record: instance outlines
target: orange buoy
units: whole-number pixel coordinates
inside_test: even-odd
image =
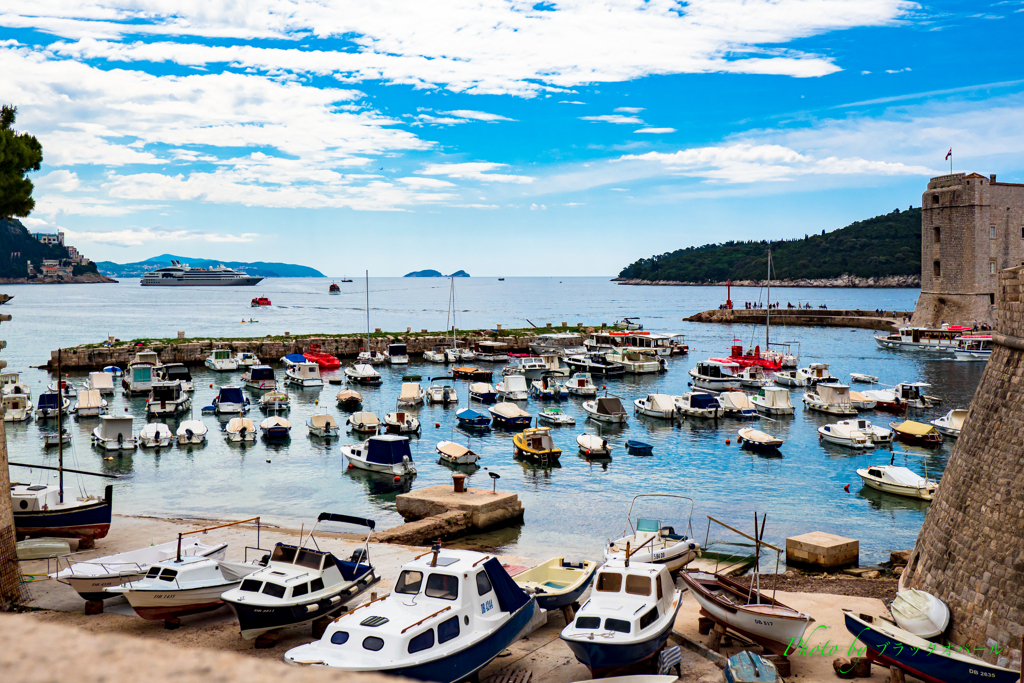
[[[394,478],[394,480],[396,483],[401,481],[401,477],[396,475]]]
[[[211,388],[213,388],[213,384],[211,382],[209,386]]]
[[[349,462],[348,467],[349,469],[353,469],[354,467],[354,465],[350,463]]]
[[[844,491],[849,492],[850,488],[850,485],[848,484],[847,483],[844,487]]]
[[[440,424],[439,422],[435,422],[435,428],[440,428]]]
[[[730,439],[727,438],[725,442],[728,445],[730,445],[731,442]]]

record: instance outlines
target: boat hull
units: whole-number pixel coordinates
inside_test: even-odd
[[[53,537],[87,539],[103,539],[107,534],[111,523],[112,507],[112,486],[108,485],[105,492],[105,499],[69,509],[46,510],[27,512],[13,511],[15,532],[18,539],[37,537]]]
[[[603,643],[598,639],[583,639],[577,640],[563,639],[575,656],[577,660],[593,672],[598,672],[628,666],[645,660],[653,656],[665,645],[671,632],[675,619],[674,615],[663,628],[645,640],[627,644],[613,644]],[[677,615],[682,601],[677,599],[676,610]]]
[[[123,594],[139,617],[147,620],[160,621],[216,610],[225,604],[220,596],[225,592],[238,586],[242,582],[238,581],[200,588],[161,591],[153,590],[142,591],[138,590],[124,590]]]

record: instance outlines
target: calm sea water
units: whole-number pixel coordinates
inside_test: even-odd
[[[627,427],[603,431],[616,446],[610,464],[592,464],[577,455],[575,436],[592,430],[576,398],[561,405],[577,418],[577,427],[555,429],[555,441],[564,451],[560,468],[540,469],[513,459],[509,432],[471,439],[484,467],[470,476],[470,486],[491,487],[488,470],[500,474],[499,489],[518,493],[526,508],[525,525],[486,535],[483,541],[510,553],[539,558],[557,553],[598,558],[604,541],[622,531],[631,497],[638,493],[674,493],[694,498],[693,531],[703,542],[709,515],[750,531],[754,513],[767,513],[769,540],[820,529],[861,540],[861,562],[883,561],[892,549],[911,548],[924,518],[926,504],[864,489],[854,469],[891,460],[890,450],[862,453],[820,443],[815,429],[831,419],[802,410],[799,390],[792,390],[797,415],[774,422],[762,420],[759,428],[787,439],[780,458],[753,455],[736,447],[737,420],[668,422],[632,417]],[[228,517],[259,514],[282,524],[301,524],[324,510],[374,517],[383,528],[400,523],[391,480],[347,471],[337,445],[325,445],[306,436],[305,420],[320,407],[345,420],[332,399],[341,387],[329,385],[322,390],[292,390],[292,439],[281,445],[228,446],[220,432],[224,421],[203,415],[211,430],[208,445],[190,450],[144,451],[108,462],[88,445],[96,420],[69,420],[75,443],[68,459],[82,469],[111,471],[124,475],[115,484],[116,511],[127,514]],[[341,296],[328,296],[326,280],[273,279],[252,288],[141,288],[135,279],[114,285],[10,286],[2,290],[16,297],[4,310],[15,318],[0,329],[9,346],[1,356],[32,386],[34,398],[45,388],[46,373],[29,367],[42,364],[56,347],[102,341],[109,333],[124,339],[172,337],[181,329],[189,336],[261,336],[269,334],[357,332],[366,329],[365,290],[362,281],[343,284]],[[456,282],[456,326],[465,329],[571,323],[598,325],[627,315],[640,316],[647,330],[685,333],[691,354],[673,359],[667,374],[609,381],[608,389],[628,403],[651,392],[677,394],[687,390],[688,370],[699,360],[726,353],[734,337],[753,344],[763,341],[763,327],[684,324],[682,317],[719,305],[725,298],[724,288],[620,287],[604,278],[555,278],[461,279]],[[984,366],[881,350],[869,330],[796,328],[773,328],[773,340],[801,342],[802,362],[827,361],[837,377],[853,371],[878,375],[883,383],[926,381],[946,404],[917,418],[933,419],[953,407],[968,406]],[[441,279],[370,278],[370,325],[389,331],[445,328],[450,284]],[[424,432],[411,445],[419,470],[413,488],[451,482],[451,471],[436,462],[435,443],[453,436],[464,444],[468,437],[453,431],[455,409],[425,406],[419,410]],[[772,300],[826,304],[829,308],[910,309],[918,290],[773,289]],[[381,388],[361,388],[367,408],[380,414],[393,410],[403,374],[441,375],[442,366],[414,363],[407,369],[380,368],[385,380]],[[7,424],[11,460],[54,465],[57,454],[42,452],[39,424]],[[899,446],[896,462],[938,478],[953,447],[949,440],[940,450],[926,451]],[[217,387],[238,381],[239,373],[224,375],[196,369],[195,415],[213,400]],[[689,511],[674,503],[647,502],[642,511],[683,528]],[[113,412],[131,411],[141,429],[145,398],[114,398]],[[620,445],[629,437],[654,443],[653,458],[632,458]],[[758,290],[733,288],[734,302],[765,300]],[[14,479],[36,481],[50,474],[14,467]],[[251,309],[248,302],[256,293],[273,299],[272,308]],[[883,425],[892,418],[869,410],[868,417]],[[97,478],[81,482],[96,493],[103,485]],[[464,383],[460,383],[460,408],[468,404]],[[532,400],[525,408],[535,415],[541,406]]]

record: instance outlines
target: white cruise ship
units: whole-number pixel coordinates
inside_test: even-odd
[[[207,269],[191,267],[178,261],[172,261],[172,265],[146,273],[142,277],[140,282],[142,286],[254,286],[264,278],[260,276],[251,276],[224,266],[220,265]]]

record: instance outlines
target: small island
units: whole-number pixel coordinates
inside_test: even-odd
[[[404,277],[471,277],[468,273],[463,270],[459,270],[449,275],[444,275],[440,272],[435,270],[431,270],[424,270],[407,273]]]

